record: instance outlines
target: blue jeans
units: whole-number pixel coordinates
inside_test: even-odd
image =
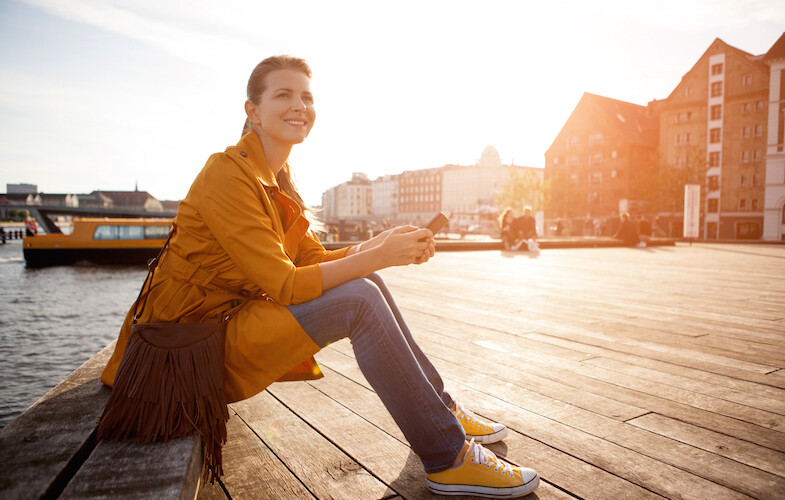
[[[380,276],[376,272],[363,279],[356,279],[326,291],[319,297],[308,302],[287,307],[308,335],[321,347],[346,337],[350,339],[359,368],[375,391],[422,462],[427,473],[439,472],[452,466],[465,441],[465,432],[449,408],[452,403],[450,395],[445,391],[441,377],[414,340],[393,298]]]

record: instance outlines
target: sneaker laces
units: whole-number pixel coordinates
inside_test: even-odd
[[[491,428],[485,422],[476,418],[476,416],[467,410],[464,409],[461,404],[456,401],[454,403],[456,408],[454,414],[458,420],[464,419],[469,422],[479,424],[487,428]]]
[[[472,439],[470,444],[472,448],[470,450],[474,455],[471,459],[472,462],[482,465],[484,465],[489,469],[495,465],[494,472],[498,472],[501,467],[501,474],[507,474],[512,478],[514,478],[514,470],[510,464],[497,458],[495,454],[489,450],[478,444]]]

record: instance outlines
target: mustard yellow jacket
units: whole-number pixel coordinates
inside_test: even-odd
[[[226,333],[224,383],[228,401],[233,402],[253,396],[275,381],[319,378],[322,374],[312,357],[320,349],[303,330],[285,306],[309,301],[322,295],[320,263],[343,257],[348,249],[326,251],[312,232],[298,205],[281,191],[268,165],[259,139],[255,132],[249,132],[234,146],[212,156],[195,180],[186,198],[180,203],[175,221],[176,230],[154,276],[151,291],[139,322],[216,322],[229,308],[240,290],[259,300],[251,300],[229,321]],[[115,350],[102,375],[104,384],[112,385],[129,338],[133,313],[129,311],[120,332]]]

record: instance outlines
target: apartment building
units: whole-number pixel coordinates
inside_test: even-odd
[[[426,169],[405,171],[397,176],[398,184],[398,221],[419,225],[426,223],[432,216],[442,208],[442,178],[443,168],[432,168]]]
[[[351,180],[331,188],[322,194],[322,209],[321,218],[326,221],[338,219],[370,217],[372,204],[371,199],[371,183],[365,173],[353,173]]]
[[[702,200],[703,208],[702,234],[705,239],[759,239],[762,233],[763,215],[769,69],[761,56],[754,56],[716,39],[665,100],[659,102],[660,122],[660,153],[663,163],[673,169],[684,169],[699,161],[705,169]]]
[[[650,162],[656,153],[658,137],[658,120],[655,109],[585,92],[568,119],[545,154],[545,179],[550,180],[553,186],[551,209],[546,211],[546,219],[566,218],[575,219],[606,217],[637,208],[632,182],[637,168]]]
[[[767,143],[766,147],[763,239],[771,241],[785,241],[785,34],[783,34],[762,59],[769,67],[769,84],[767,126]]]

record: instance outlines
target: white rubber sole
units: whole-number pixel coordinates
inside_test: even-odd
[[[529,482],[519,486],[507,488],[499,488],[471,485],[442,484],[433,482],[426,479],[428,488],[432,493],[448,496],[473,495],[488,498],[517,498],[525,496],[534,491],[539,486],[539,476],[535,475]]]
[[[492,434],[484,435],[473,435],[467,434],[466,436],[467,440],[474,439],[475,443],[486,444],[490,444],[498,442],[502,440],[506,437],[508,433],[508,429],[506,427],[501,430]]]

